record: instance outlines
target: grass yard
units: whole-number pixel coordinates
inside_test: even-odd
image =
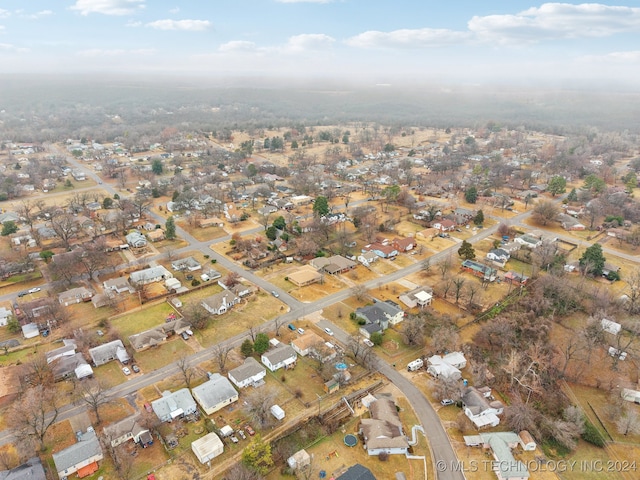
[[[607,471],[607,463],[613,460],[609,455],[605,449],[596,447],[589,443],[580,440],[577,449],[564,459],[571,462],[576,462],[575,467],[563,473],[561,478],[569,480],[617,480],[626,478],[616,471]],[[637,470],[632,476],[628,477],[630,479],[637,478]],[[600,464],[601,468],[591,468],[592,466],[596,467]]]
[[[128,313],[109,320],[110,327],[116,330],[123,341],[127,342],[129,336],[148,330],[164,323],[167,316],[171,313],[175,313],[175,311],[167,302],[163,302],[149,307],[144,307],[134,312]]]
[[[150,372],[176,361],[183,356],[193,354],[194,352],[189,343],[185,341],[179,336],[173,336],[160,345],[135,353],[135,360],[143,372]]]
[[[203,228],[197,227],[193,227],[189,226],[186,222],[177,222],[178,225],[199,241],[209,241],[224,237],[228,235],[224,228],[217,227],[213,226]]]

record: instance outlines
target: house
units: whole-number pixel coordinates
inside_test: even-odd
[[[63,339],[63,346],[49,351],[45,353],[45,357],[48,365],[62,357],[69,356],[73,356],[76,352],[77,346],[75,340]]]
[[[503,414],[504,405],[499,401],[489,401],[486,396],[474,387],[468,387],[464,392],[462,396],[463,410],[465,414],[473,423],[478,428],[482,428],[487,426],[496,427],[500,422],[498,415]]]
[[[156,242],[161,241],[165,239],[165,234],[164,230],[158,228],[148,232],[146,235],[149,240],[153,242]]]
[[[404,433],[395,403],[392,398],[383,397],[379,397],[368,406],[371,418],[361,420],[360,427],[360,432],[364,438],[365,448],[369,455],[379,455],[380,453],[395,454],[407,454],[409,447],[408,439]]]
[[[175,291],[177,292],[182,286],[180,281],[176,278],[170,278],[166,280],[165,280],[164,284],[166,289],[171,292],[171,291]]]
[[[431,223],[431,227],[441,232],[449,232],[454,231],[457,225],[454,220],[444,218],[443,219],[435,221]]]
[[[172,268],[177,271],[183,271],[185,270],[191,272],[199,270],[202,268],[201,264],[192,257],[191,256],[183,259],[176,260],[171,263]]]
[[[201,305],[209,312],[213,314],[220,315],[225,313],[236,304],[240,303],[241,299],[230,291],[226,290],[207,297],[201,301]]]
[[[133,288],[129,283],[126,277],[117,277],[119,278],[110,279],[103,282],[103,286],[105,290],[109,290],[119,294],[126,292],[133,293]]]
[[[601,319],[601,324],[602,330],[613,335],[617,335],[621,332],[622,328],[622,324],[606,319]]]
[[[69,379],[74,377],[80,379],[93,376],[93,371],[90,365],[86,361],[82,353],[77,352],[70,355],[61,356],[51,363],[51,370],[55,381],[59,381]]]
[[[433,288],[426,286],[420,286],[399,296],[399,300],[403,303],[409,308],[421,307],[421,309],[431,304],[433,297]]]
[[[640,404],[640,391],[633,390],[631,389],[623,388],[621,391],[621,397],[626,401],[632,402],[638,404]]]
[[[464,260],[461,265],[461,269],[483,279],[483,280],[492,282],[496,280],[497,270],[495,269],[472,260]]]
[[[53,459],[59,478],[67,478],[77,472],[78,478],[83,478],[96,472],[99,469],[98,462],[104,458],[100,444],[96,434],[91,426],[86,432],[77,434],[77,442],[69,447],[53,454]]]
[[[376,480],[376,478],[371,471],[367,468],[359,464],[355,464],[347,469],[343,474],[339,476],[336,480]]]
[[[22,328],[22,333],[25,339],[33,338],[39,336],[40,334],[38,326],[36,323],[27,323],[29,324],[22,325],[21,330]]]
[[[280,344],[279,346],[262,354],[261,359],[262,363],[272,372],[279,370],[281,368],[289,369],[295,367],[297,360],[297,355],[294,349],[290,345]]]
[[[201,464],[206,464],[216,457],[222,454],[224,450],[224,445],[221,439],[213,431],[195,441],[191,445],[193,452]]]
[[[369,324],[379,324],[384,331],[389,325],[396,325],[404,320],[404,311],[398,307],[387,302],[383,302],[375,300],[375,304],[358,308],[355,312],[356,316],[364,319]]]
[[[375,333],[383,333],[385,329],[381,324],[373,323],[368,323],[363,325],[359,328],[359,332],[363,337],[367,339],[371,339],[371,335]]]
[[[365,251],[367,252],[362,252],[357,258],[357,259],[360,263],[366,267],[369,267],[372,263],[376,262],[379,257],[375,252],[371,251]]]
[[[525,286],[528,280],[528,277],[522,274],[513,271],[509,271],[503,275],[504,281],[513,285],[520,286]]]
[[[60,304],[67,306],[78,303],[83,302],[90,302],[93,295],[93,292],[85,287],[79,287],[77,288],[71,289],[64,292],[60,293],[58,297]]]
[[[195,413],[197,410],[197,405],[188,388],[184,388],[172,393],[168,391],[163,392],[161,398],[151,402],[152,409],[159,419],[164,422],[169,422],[174,419]]]
[[[325,272],[333,275],[346,272],[356,267],[357,263],[340,255],[334,255],[330,257],[318,257],[311,260],[310,265],[317,270],[322,270]]]
[[[499,248],[495,248],[491,250],[486,254],[486,259],[502,266],[504,266],[510,258],[510,253],[503,249]]]
[[[620,271],[620,267],[609,262],[605,262],[605,264],[602,270],[602,276],[607,278],[610,274],[614,273],[618,273]]]
[[[428,358],[427,365],[428,363],[427,372],[437,378],[444,378],[457,380],[461,378],[461,374],[460,367],[452,364],[458,362],[459,364],[459,359],[455,358],[450,359],[453,363],[451,363],[439,355],[434,355]],[[465,359],[464,365],[466,365],[466,361]]]
[[[135,286],[138,285],[145,285],[151,283],[162,281],[173,277],[172,273],[167,270],[164,266],[160,265],[161,266],[150,267],[146,269],[138,271],[132,272],[129,279],[130,283]]]
[[[190,329],[191,325],[183,318],[178,319],[166,322],[154,328],[129,336],[129,341],[132,347],[138,351],[161,344],[163,342],[169,337],[173,335],[178,335]]]
[[[36,456],[27,460],[25,463],[9,470],[0,470],[0,480],[46,480],[46,475],[42,464],[39,457]]]
[[[305,468],[306,466],[310,465],[311,461],[311,457],[306,450],[302,449],[295,453],[287,459],[287,463],[292,470],[301,469]]]
[[[12,311],[4,307],[0,307],[0,326],[5,326],[9,323],[8,322],[12,315]]]
[[[362,252],[374,252],[378,256],[382,258],[392,258],[398,255],[398,250],[391,245],[377,242],[367,245],[363,246]]]
[[[130,246],[135,248],[139,248],[143,247],[147,245],[147,240],[145,236],[137,230],[135,230],[125,236],[126,241]]]
[[[89,349],[88,351],[95,366],[99,366],[117,359],[123,364],[127,364],[130,358],[121,340],[118,339]]]
[[[406,238],[394,238],[391,242],[391,246],[395,248],[399,252],[407,252],[412,250],[417,247],[417,243],[414,237],[408,237]]]
[[[261,365],[252,356],[245,359],[243,364],[233,369],[228,372],[228,377],[234,385],[235,385],[239,388],[244,388],[250,385],[257,386],[261,385],[265,382],[263,380],[266,375],[266,369]]]
[[[221,228],[224,226],[224,222],[220,219],[217,217],[212,217],[208,218],[200,219],[199,218],[198,225],[201,228],[206,228],[211,226],[215,226]]]
[[[237,284],[225,289],[238,297],[243,298],[251,294],[255,290],[251,286],[240,283],[235,283]]]
[[[557,219],[560,223],[563,228],[568,231],[582,231],[586,229],[586,226],[578,221],[575,217],[562,213],[557,216]]]
[[[532,235],[524,234],[514,238],[514,242],[518,243],[523,246],[527,247],[531,249],[534,249],[542,245],[543,242],[541,238],[538,238]]]
[[[303,357],[309,355],[313,349],[313,347],[319,344],[323,344],[324,342],[323,338],[318,335],[310,330],[306,330],[303,334],[298,337],[291,342],[291,346],[295,352],[299,355]]]
[[[485,433],[475,436],[464,436],[465,443],[469,446],[480,445],[485,449],[491,450],[495,461],[491,463],[494,472],[499,480],[527,480],[530,476],[527,466],[521,461],[515,459],[512,453],[512,449],[517,448],[521,443],[521,437],[517,434],[513,432],[494,432],[490,433]]]
[[[192,393],[194,398],[208,416],[238,400],[238,393],[229,380],[217,373],[213,373],[208,381],[196,387],[192,388]]]
[[[322,274],[317,271],[313,266],[309,265],[304,265],[296,271],[289,274],[287,278],[298,287],[302,287],[318,282],[322,279]]]
[[[103,433],[110,442],[111,446],[115,447],[128,441],[132,440],[136,443],[144,447],[149,446],[153,444],[153,438],[149,430],[143,427],[138,423],[139,417],[134,415],[108,426],[104,427]]]

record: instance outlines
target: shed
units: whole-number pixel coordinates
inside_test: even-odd
[[[220,433],[223,437],[227,437],[232,435],[234,432],[233,428],[231,426],[227,425],[226,425],[221,428],[220,429]]]
[[[537,445],[531,434],[526,430],[522,430],[519,434],[519,441],[524,451],[533,451],[536,449]]]
[[[212,432],[191,443],[192,450],[202,465],[209,462],[214,458],[222,454],[224,449],[224,446],[220,438],[216,434]]]
[[[298,469],[303,468],[311,464],[311,457],[306,450],[302,449],[295,453],[287,459],[288,466],[292,469]]]
[[[607,319],[602,318],[601,323],[602,330],[603,330],[613,335],[618,335],[620,332],[622,328],[621,324]]]
[[[270,409],[271,414],[278,420],[280,420],[284,419],[285,415],[285,413],[283,409],[278,405],[272,405]]]

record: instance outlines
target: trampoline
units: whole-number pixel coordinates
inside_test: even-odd
[[[355,435],[351,434],[347,434],[344,438],[344,444],[349,447],[354,447],[357,443],[357,438]]]
[[[336,369],[340,371],[348,370],[347,369],[348,367],[346,363],[336,363],[335,366]]]

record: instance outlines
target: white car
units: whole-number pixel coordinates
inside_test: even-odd
[[[370,340],[365,338],[364,340],[363,338],[363,343],[368,346],[370,347],[374,347],[374,343]]]
[[[304,332],[305,330],[301,328],[297,328],[297,332],[301,335],[305,333]]]
[[[326,333],[331,336],[335,335],[334,334],[333,331],[329,328],[324,328],[325,333]]]
[[[124,374],[128,376],[129,374],[130,376],[131,372],[129,368],[124,366],[122,370]]]
[[[41,288],[39,287],[35,287],[30,289],[29,288],[28,293],[36,293],[41,291]]]

